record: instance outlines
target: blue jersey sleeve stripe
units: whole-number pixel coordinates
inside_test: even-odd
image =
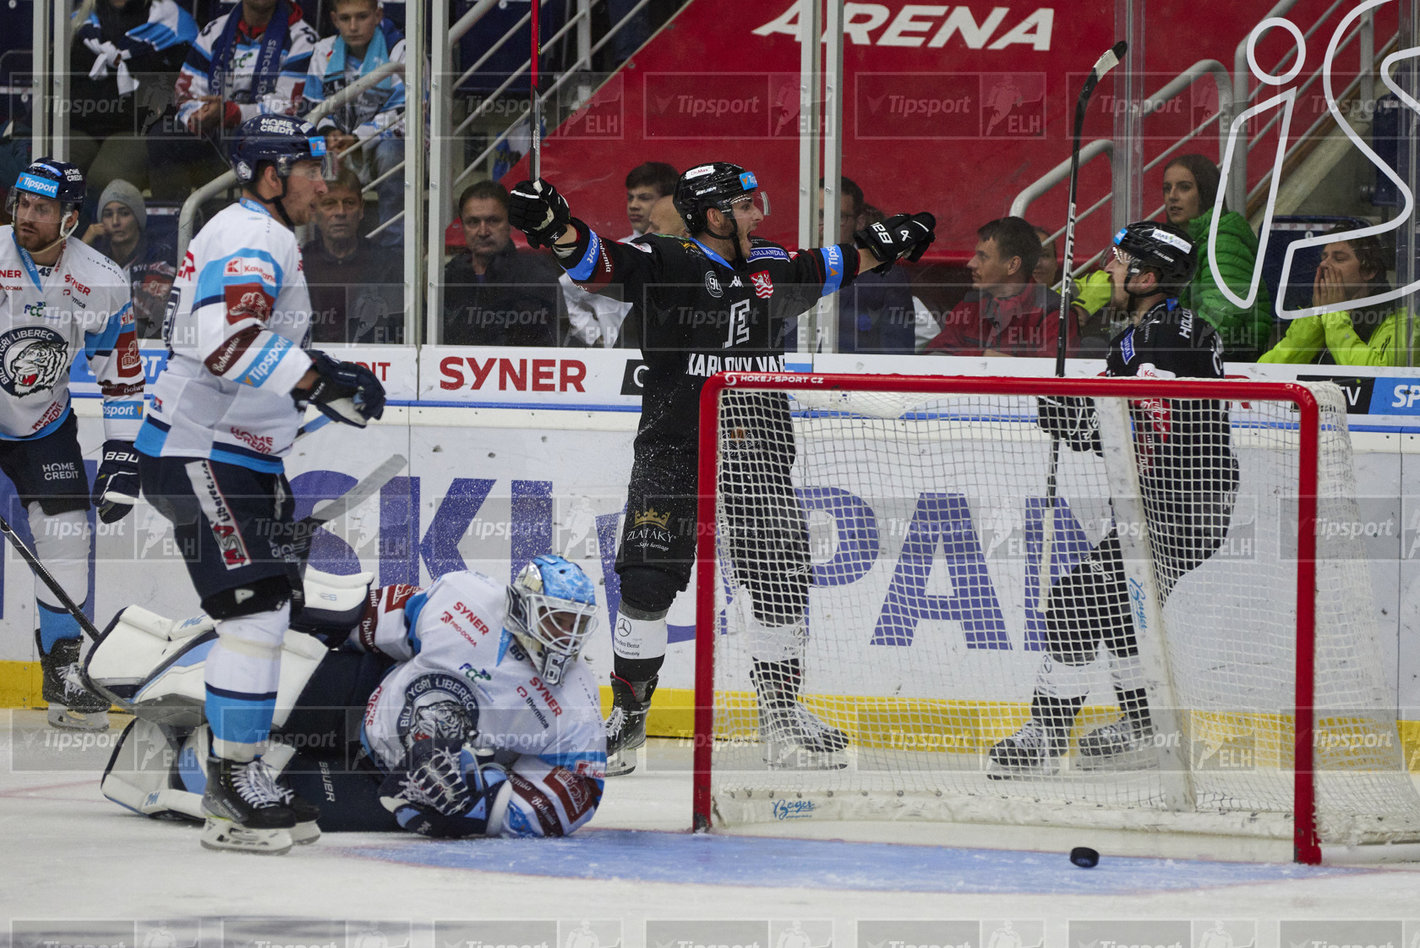
[[[597,233],[592,230],[587,251],[574,267],[568,268],[567,272],[573,280],[587,280],[593,275],[596,262],[601,252],[601,242]]]
[[[110,315],[103,329],[99,332],[85,333],[85,354],[90,360],[101,354],[108,354],[114,348],[122,331],[122,318],[131,308],[131,303],[125,303],[120,310]]]
[[[575,772],[577,763],[591,763],[606,764],[606,755],[602,752],[577,752],[573,753],[543,754],[538,756],[539,760],[551,766],[560,766]]]

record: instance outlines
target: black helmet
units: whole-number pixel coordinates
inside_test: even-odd
[[[759,188],[755,175],[738,165],[727,162],[714,162],[693,167],[680,176],[673,197],[673,204],[685,222],[689,233],[693,235],[706,229],[706,211],[713,207],[728,212],[734,200]]]
[[[1120,230],[1114,237],[1114,245],[1117,251],[1130,257],[1129,272],[1132,276],[1142,269],[1152,269],[1158,272],[1160,287],[1164,290],[1181,288],[1191,280],[1197,265],[1197,252],[1192,240],[1183,229],[1173,224],[1144,221],[1130,224]]]
[[[319,160],[325,165],[330,163],[325,140],[311,124],[301,119],[277,115],[261,115],[246,120],[238,129],[229,146],[229,156],[234,171],[241,182],[249,183],[256,179],[261,162],[272,162],[281,178],[288,178],[295,163],[302,160]]]

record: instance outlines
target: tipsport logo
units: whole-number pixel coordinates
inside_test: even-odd
[[[926,140],[991,138],[1042,138],[1045,134],[1046,77],[1044,73],[934,73],[914,74],[862,73],[856,77],[854,93],[854,123],[859,139]]]

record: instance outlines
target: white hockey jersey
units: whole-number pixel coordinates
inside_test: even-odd
[[[206,458],[266,472],[280,472],[302,419],[290,392],[312,365],[302,347],[308,338],[311,303],[295,234],[253,200],[245,198],[215,215],[191,243],[170,294],[163,332],[172,354],[154,385],[152,406],[136,444],[147,455]]]
[[[462,571],[445,575],[422,593],[410,587],[384,587],[375,611],[351,637],[363,648],[400,660],[369,698],[361,738],[373,760],[387,772],[402,768],[408,747],[420,737],[441,735],[440,726],[450,720],[473,721],[475,747],[497,751],[496,760],[507,768],[514,789],[504,825],[495,832],[507,836],[565,836],[590,818],[599,800],[606,759],[599,693],[590,670],[581,661],[572,664],[560,685],[547,686],[512,635],[503,630],[506,587],[480,572]]]
[[[60,258],[53,267],[39,267],[16,240],[12,225],[0,227],[0,364],[0,439],[17,440],[46,436],[70,414],[69,372],[77,352],[84,351],[103,394],[105,438],[134,441],[143,415],[144,376],[137,343],[128,279],[112,261],[75,238],[66,239]]]

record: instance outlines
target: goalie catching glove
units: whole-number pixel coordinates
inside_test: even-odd
[[[131,441],[113,440],[105,440],[99,466],[92,490],[92,501],[103,523],[112,523],[126,516],[137,501],[140,492],[139,469],[139,457]]]
[[[380,801],[393,814],[404,829],[434,838],[457,838],[488,835],[501,830],[512,788],[504,768],[492,761],[492,754],[454,740],[436,739],[417,740],[409,751],[406,771],[387,776],[380,789]]]
[[[568,203],[549,182],[539,179],[535,181],[525,180],[516,185],[509,194],[508,214],[510,223],[525,234],[530,245],[552,247],[572,220]]]
[[[916,262],[935,239],[935,216],[927,212],[921,212],[914,214],[898,214],[880,222],[874,223],[854,233],[854,242],[856,246],[870,250],[882,263],[872,269],[876,272],[886,272],[897,260],[905,258],[910,262]]]
[[[292,393],[299,408],[307,402],[335,421],[364,428],[371,418],[381,418],[385,402],[385,389],[370,369],[357,363],[338,361],[319,351],[311,351],[312,367],[318,376],[309,390],[295,389]]]

